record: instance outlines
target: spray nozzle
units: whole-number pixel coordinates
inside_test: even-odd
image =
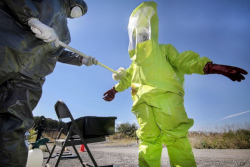
[[[38,140],[34,143],[32,143],[33,147],[32,146],[33,150],[35,148],[39,148],[40,145],[43,145],[49,141],[49,139],[47,138],[43,138]]]

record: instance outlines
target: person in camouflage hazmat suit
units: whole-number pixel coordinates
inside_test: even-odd
[[[209,58],[205,57],[201,57],[196,53],[192,51],[188,51],[180,53],[170,44],[158,44],[158,28],[157,5],[155,2],[144,2],[133,11],[130,17],[128,26],[129,42],[129,54],[132,61],[131,65],[126,71],[126,75],[111,89],[104,93],[104,100],[111,101],[114,99],[117,92],[121,92],[130,87],[132,89],[131,93],[133,101],[132,111],[135,115],[140,126],[139,130],[137,130],[137,135],[140,139],[139,150],[139,167],[157,167],[161,166],[162,142],[167,146],[171,166],[192,167],[196,166],[196,164],[190,143],[188,139],[188,131],[192,126],[195,121],[187,116],[184,106],[184,90],[183,86],[184,82],[184,75],[193,73],[200,74],[221,74],[230,78],[231,80],[240,82],[245,77],[241,74],[248,74],[245,70],[236,67],[213,64]]]
[[[25,167],[28,153],[28,149],[25,143],[25,132],[33,126],[34,122],[32,112],[42,95],[42,85],[44,84],[46,76],[53,72],[55,66],[57,61],[73,65],[80,66],[83,64],[87,65],[97,64],[97,60],[93,58],[85,59],[74,53],[66,51],[62,47],[58,47],[58,43],[59,39],[66,44],[70,44],[70,35],[67,23],[67,18],[79,17],[83,15],[87,12],[87,4],[82,0],[20,0],[16,1],[12,0],[1,0],[0,3],[0,67],[0,152],[0,166],[16,166]],[[36,28],[43,33],[39,35],[32,32],[31,27]]]

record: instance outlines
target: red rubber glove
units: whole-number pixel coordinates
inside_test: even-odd
[[[114,89],[116,88],[114,87],[112,88],[103,94],[104,97],[102,98],[106,101],[111,101],[115,98],[115,94],[118,92]]]
[[[246,75],[247,73],[248,75],[248,72],[240,68],[231,66],[215,64],[211,63],[213,62],[209,62],[205,65],[204,69],[204,73],[207,74],[220,74],[225,76],[229,78],[233,81],[235,81],[242,82],[240,81],[245,79],[245,78],[242,74]]]

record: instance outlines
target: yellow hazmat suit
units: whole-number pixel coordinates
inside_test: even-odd
[[[132,111],[135,115],[140,126],[137,135],[140,139],[139,150],[139,166],[146,166],[157,167],[161,165],[162,142],[167,146],[170,159],[171,166],[184,166],[191,167],[196,165],[191,146],[187,136],[190,128],[193,124],[193,119],[188,118],[183,105],[184,101],[183,97],[184,93],[183,85],[184,81],[184,75],[193,73],[200,74],[204,74],[203,70],[206,64],[212,60],[205,57],[200,58],[197,53],[190,51],[179,53],[171,44],[163,45],[158,43],[158,28],[157,5],[155,2],[144,2],[135,9],[130,16],[128,28],[129,36],[129,53],[132,63],[126,71],[126,74],[115,87],[119,93],[130,87],[132,88],[132,93],[133,104]]]

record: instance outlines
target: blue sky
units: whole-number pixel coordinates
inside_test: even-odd
[[[190,50],[197,52],[202,56],[208,57],[215,63],[236,66],[240,67],[250,72],[250,1],[224,0],[195,0],[183,1],[155,0],[158,5],[159,29],[159,43],[164,44],[173,44],[179,52]],[[43,115],[48,118],[57,119],[54,109],[54,105],[59,98],[64,101],[72,112],[74,118],[78,118],[84,116],[117,116],[116,123],[127,122],[131,123],[136,121],[135,117],[131,112],[132,101],[130,94],[130,89],[116,95],[116,98],[111,102],[107,102],[102,99],[104,93],[118,82],[112,80],[112,73],[100,66],[80,67],[59,63],[58,62],[53,73],[48,76],[43,88],[43,95],[38,105],[33,112],[34,116],[39,116]],[[127,28],[129,17],[134,8],[143,2],[142,0],[127,0],[119,1],[115,0],[99,1],[85,0],[88,5],[88,13],[79,19],[69,19],[68,25],[71,33],[71,46],[88,55],[95,57],[97,60],[115,70],[121,67],[128,68],[131,62],[128,53],[128,37]],[[250,79],[248,74],[243,82],[233,82],[229,79],[223,76],[217,75],[209,75],[205,76],[194,74],[185,76],[185,103],[186,111],[189,117],[194,119],[195,123],[191,130],[204,130],[210,128],[225,126],[225,124],[243,124],[250,121],[250,112],[244,112],[250,110]],[[246,113],[225,119],[225,117],[242,112]]]

